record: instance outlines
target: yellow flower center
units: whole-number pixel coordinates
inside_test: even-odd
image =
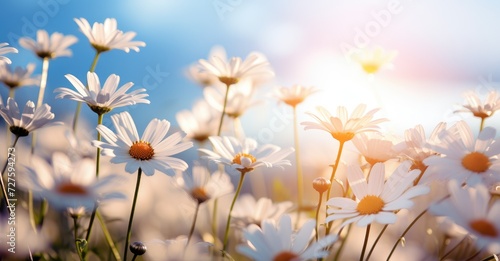
[[[365,160],[372,166],[376,164],[377,163],[381,163],[385,162],[384,160],[380,160],[375,158],[367,157],[365,157]]]
[[[482,219],[478,219],[470,222],[470,225],[472,229],[473,229],[480,234],[485,236],[492,237],[496,237],[498,236],[498,232],[495,227],[490,221]]]
[[[371,62],[367,62],[369,63],[364,63],[361,65],[364,71],[369,74],[373,74],[377,72],[380,68],[380,65],[377,63]]]
[[[490,115],[483,111],[475,111],[477,112],[473,112],[473,114],[474,116],[482,119],[490,117],[492,115]]]
[[[289,97],[284,99],[283,98],[283,102],[293,107],[294,107],[304,101],[304,97]]]
[[[79,185],[71,183],[67,182],[69,183],[63,183],[58,186],[56,190],[58,192],[62,194],[82,195],[87,195],[87,190],[83,187]]]
[[[154,150],[151,146],[149,142],[139,141],[135,141],[129,150],[129,155],[135,159],[143,161],[152,159],[154,155]]]
[[[380,197],[372,195],[367,195],[358,203],[357,207],[357,211],[362,215],[376,214],[382,210],[385,204],[383,200]]]
[[[294,253],[286,251],[285,251],[277,254],[272,260],[273,261],[290,261],[298,257],[298,255]]]
[[[482,153],[478,152],[474,152],[467,154],[462,160],[462,166],[467,169],[474,172],[479,173],[480,173],[484,172],[488,170],[491,164],[488,157]]]
[[[331,133],[332,137],[339,141],[344,142],[351,140],[355,135],[355,133],[349,132],[337,132],[335,133]]]
[[[221,77],[218,77],[220,82],[225,83],[227,87],[228,86],[238,83],[239,79],[234,77],[223,76],[219,76]]]
[[[237,164],[241,165],[241,158],[243,157],[248,158],[250,159],[252,163],[256,162],[256,158],[250,154],[244,153],[239,153],[233,158],[232,162],[233,164]]]
[[[191,190],[191,196],[199,202],[197,203],[202,203],[210,198],[204,188],[198,187],[197,187]]]

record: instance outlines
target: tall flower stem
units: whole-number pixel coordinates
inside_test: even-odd
[[[375,247],[383,234],[386,230],[388,226],[388,224],[386,224],[381,231],[377,237],[369,251],[367,256],[365,260],[368,261],[371,256],[372,252],[373,252]]]
[[[335,256],[333,260],[339,260],[339,258],[344,247],[345,247],[349,234],[350,236],[350,231],[352,227],[352,223],[348,225],[346,235],[342,241],[340,246],[335,255]],[[338,236],[340,237],[341,232],[339,232]]]
[[[5,203],[7,208],[10,214],[12,211],[10,207],[9,208],[10,204],[9,199],[8,200],[8,195],[5,184],[3,180],[4,173],[7,169],[7,167],[9,163],[9,157],[7,157],[4,167],[3,166],[0,178],[0,184],[2,188],[2,191],[4,198]],[[16,137],[14,141],[12,146],[8,148],[14,148],[15,150],[15,147],[19,138],[19,135],[16,135]]]
[[[482,131],[484,127],[485,120],[486,118],[485,117],[481,117],[480,127],[480,131]]]
[[[324,192],[319,192],[319,200],[318,205],[316,211],[315,217],[316,221],[315,232],[315,238],[317,242],[319,239],[319,212],[321,207],[322,201],[322,196]]]
[[[197,202],[194,215],[193,220],[189,233],[186,245],[186,247],[188,246],[194,232],[195,227],[197,219],[197,217],[199,210],[200,203],[198,202]]]
[[[133,199],[132,206],[130,214],[129,221],[127,229],[126,240],[124,248],[124,251],[123,260],[127,260],[128,247],[130,243],[131,233],[131,231],[136,204],[139,190],[142,173],[142,169],[140,168],[139,167],[137,178],[135,190]]]
[[[121,258],[119,253],[113,240],[112,239],[111,235],[107,228],[103,218],[99,211],[96,211],[96,215],[98,219],[102,229],[105,239],[109,246],[116,261],[121,261]]]
[[[77,126],[80,113],[82,104],[80,101],[78,101],[73,120],[72,127],[73,133],[76,133]],[[89,71],[92,72],[94,72],[101,53],[100,51],[96,51],[96,53],[93,60]],[[87,87],[88,89],[88,86]]]
[[[78,236],[78,218],[79,217],[75,216],[71,218],[73,218],[74,232],[74,239],[76,251],[80,260],[81,261],[85,260],[84,259],[82,255],[80,246]]]
[[[217,135],[220,136],[222,128],[224,116],[225,116],[226,112],[225,112],[227,104],[228,97],[229,91],[231,85],[230,84],[226,84],[226,89],[224,98],[223,107],[220,120],[219,123]]]
[[[341,156],[343,149],[344,145],[346,141],[342,140],[340,140],[339,146],[336,159],[334,164],[332,168],[332,171],[330,179],[332,185],[340,162]],[[326,235],[328,235],[330,231],[332,225],[328,224],[326,226]],[[327,192],[327,201],[330,197],[331,191],[332,186],[331,185]]]
[[[38,97],[36,106],[37,110],[43,103],[44,95],[47,83],[49,64],[50,57],[46,57],[44,58],[43,59],[42,68],[42,72],[40,84]],[[33,155],[35,150],[36,140],[36,133],[32,133],[31,152],[32,156]]]
[[[97,204],[94,208],[90,218],[89,225],[87,231],[86,239],[88,243],[92,229],[96,214],[97,208]],[[96,177],[97,179],[99,175],[100,165],[100,155],[101,149],[98,147],[97,146],[96,153]],[[103,114],[98,114],[98,125],[102,124],[103,116]],[[100,141],[101,141],[101,136],[100,132],[97,132],[97,140]]]
[[[365,238],[364,241],[361,254],[359,260],[362,261],[363,261],[366,248],[368,241],[371,225],[372,224],[368,224],[366,228]]]
[[[300,214],[303,207],[304,190],[303,185],[303,175],[300,157],[300,144],[298,134],[298,122],[297,111],[296,106],[293,106],[293,113],[294,135],[295,157],[296,162],[297,184],[298,206],[296,227],[299,224]],[[319,207],[321,204],[322,196],[322,192],[320,195],[320,204],[318,207],[317,213],[319,213]]]
[[[225,229],[225,233],[223,243],[223,256],[225,256],[225,252],[227,251],[229,235],[229,231],[231,220],[231,216],[236,200],[238,197],[240,193],[245,175],[248,172],[245,170],[240,170],[241,175],[240,178],[235,195],[230,206],[229,212]]]

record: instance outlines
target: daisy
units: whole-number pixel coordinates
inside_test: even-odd
[[[270,198],[262,197],[257,200],[253,196],[249,194],[245,194],[240,197],[237,201],[232,215],[235,220],[236,225],[241,228],[244,228],[251,224],[261,225],[262,221],[267,219],[278,220],[281,216],[289,211],[293,207],[293,203],[289,201],[274,203]]]
[[[208,104],[212,106],[215,110],[221,112],[224,110],[224,106],[225,92],[228,91],[226,105],[225,110],[225,114],[233,118],[237,118],[239,117],[252,106],[258,103],[252,100],[252,98],[254,91],[249,81],[244,81],[246,82],[241,82],[233,86],[228,90],[223,86],[211,87],[207,87],[203,89],[204,97]]]
[[[294,107],[301,103],[310,95],[318,91],[315,87],[308,87],[300,85],[294,85],[290,88],[284,87],[280,87],[276,88],[274,92],[274,96],[279,100],[293,107]]]
[[[208,71],[204,70],[202,66],[198,63],[192,65],[188,68],[186,73],[188,78],[197,83],[202,87],[213,86],[221,83],[218,78],[218,77]],[[218,57],[222,60],[226,62],[227,58],[226,52],[224,48],[220,46],[214,46],[211,50],[208,57]]]
[[[274,220],[266,220],[262,222],[261,227],[254,224],[250,225],[243,234],[247,242],[237,247],[238,252],[253,260],[259,261],[280,260],[292,260],[296,261],[309,260],[326,257],[329,253],[325,248],[333,244],[337,239],[337,235],[329,235],[311,244],[309,243],[313,235],[315,224],[315,220],[310,220],[304,223],[300,230],[294,233],[290,216],[288,215],[283,215],[277,224]]]
[[[234,189],[234,188],[229,177],[226,173],[218,171],[210,175],[210,172],[205,166],[195,165],[190,173],[183,173],[183,178],[179,182],[183,189],[195,200],[200,204],[210,199],[215,198],[231,193]]]
[[[32,72],[33,74],[35,68],[35,64],[31,63],[24,68],[22,67],[16,67],[13,71],[11,66],[7,64],[0,64],[0,81],[10,89],[13,89],[24,86],[38,86],[40,82],[39,76],[32,77]]]
[[[58,88],[53,91],[59,94],[57,94],[56,98],[64,98],[87,103],[91,110],[100,115],[104,114],[115,108],[142,103],[149,104],[150,100],[144,99],[150,95],[144,93],[146,90],[142,88],[129,93],[126,93],[133,85],[132,81],[127,83],[118,88],[120,78],[118,75],[112,74],[108,77],[102,88],[97,74],[93,72],[88,72],[87,75],[88,88],[79,80],[74,76],[70,74],[64,75],[79,92],[76,92],[67,88]]]
[[[485,247],[492,253],[500,253],[500,218],[500,201],[491,201],[491,196],[487,188],[481,184],[463,189],[457,180],[450,180],[448,184],[448,188],[450,192],[450,198],[446,200],[431,206],[430,210],[433,214],[447,217],[456,224],[469,232],[476,240],[476,246],[480,249]]]
[[[0,43],[0,62],[4,62],[8,64],[11,64],[11,60],[8,58],[1,55],[3,55],[9,53],[18,53],[18,51],[16,48],[10,47],[5,47],[9,45],[8,43]]]
[[[441,142],[429,145],[429,147],[441,155],[428,156],[424,161],[428,168],[423,178],[422,182],[429,182],[433,180],[447,180],[454,179],[460,182],[465,182],[469,185],[474,185],[480,183],[487,185],[492,185],[500,181],[500,162],[499,158],[500,152],[500,141],[495,139],[496,131],[494,128],[488,127],[482,130],[476,139],[471,129],[464,121],[460,121],[447,131],[441,135]]]
[[[8,98],[6,106],[2,103],[2,100],[0,96],[0,114],[8,124],[11,132],[17,136],[21,137],[29,135],[29,133],[34,131],[47,125],[55,116],[51,111],[51,107],[45,103],[37,109],[35,109],[35,105],[32,101],[28,101],[25,106],[22,114],[21,114],[17,104],[13,98]]]
[[[203,71],[205,71],[220,79],[218,80],[228,86],[235,84],[244,79],[257,79],[263,77],[269,76],[274,74],[270,68],[267,59],[262,54],[256,53],[250,53],[244,61],[239,57],[233,57],[228,61],[223,58],[226,58],[218,55],[211,56],[208,61],[203,59],[199,59],[199,64]]]
[[[372,50],[366,50],[366,49],[352,55],[351,59],[360,64],[360,65],[365,72],[369,74],[375,74],[381,69],[385,67],[392,67],[392,62],[397,54],[397,51],[386,51],[379,47]]]
[[[95,22],[91,28],[90,24],[85,18],[75,19],[74,20],[78,25],[80,30],[89,40],[94,49],[99,53],[115,49],[123,50],[128,53],[131,49],[139,53],[139,47],[146,47],[145,43],[141,41],[130,41],[135,37],[136,33],[131,31],[125,33],[117,29],[117,21],[113,18],[109,18],[105,19],[104,23],[99,23]]]
[[[473,116],[477,117],[481,119],[481,129],[483,128],[484,120],[487,118],[492,116],[496,111],[500,110],[500,95],[498,91],[492,89],[488,94],[483,104],[477,93],[470,91],[465,93],[464,95],[466,99],[466,103],[463,107],[463,109],[457,110],[454,112],[472,112]]]
[[[78,41],[78,38],[72,35],[64,35],[60,33],[56,32],[49,36],[47,31],[41,29],[37,31],[37,38],[38,39],[34,40],[28,37],[21,37],[19,40],[19,44],[26,49],[33,51],[37,56],[43,59],[46,58],[53,59],[57,57],[64,56],[71,56],[72,54],[71,50],[67,49]]]
[[[286,165],[291,165],[289,160],[283,159],[294,151],[294,148],[281,149],[277,146],[269,144],[258,147],[257,143],[254,139],[248,138],[241,141],[233,137],[224,136],[224,137],[213,136],[208,138],[213,146],[213,151],[206,149],[198,149],[207,156],[203,156],[217,163],[221,163],[241,172],[249,172],[259,167],[277,167],[282,168]]]
[[[379,127],[377,124],[387,121],[385,118],[373,120],[374,114],[380,109],[373,109],[365,114],[366,104],[359,104],[354,110],[349,118],[346,107],[340,106],[337,109],[337,117],[333,117],[324,107],[317,107],[318,114],[310,113],[306,113],[314,118],[317,122],[302,122],[301,124],[305,126],[304,130],[313,129],[318,129],[327,131],[337,140],[344,142],[351,140],[356,134],[364,132],[378,132]]]
[[[335,197],[328,200],[326,204],[332,208],[327,209],[328,215],[326,222],[342,219],[347,219],[340,225],[343,227],[351,223],[356,222],[358,226],[364,227],[374,222],[382,224],[392,224],[396,222],[397,216],[394,211],[411,208],[414,204],[410,199],[427,193],[431,190],[425,186],[412,186],[415,179],[419,174],[419,170],[409,170],[411,163],[408,161],[402,162],[386,182],[384,181],[385,175],[385,165],[380,163],[375,164],[370,171],[368,182],[359,166],[349,165],[348,175],[347,179],[355,196],[355,200],[349,198],[339,197]]]
[[[370,166],[372,166],[377,163],[383,163],[387,161],[392,159],[396,159],[404,148],[405,143],[399,143],[386,137],[382,137],[382,135],[373,135],[369,136],[365,133],[361,133],[353,139],[353,143],[363,157]]]
[[[147,126],[141,138],[140,139],[134,122],[128,111],[110,116],[111,117],[117,133],[114,133],[104,125],[99,125],[97,129],[107,142],[97,141],[92,142],[93,145],[102,149],[102,155],[112,157],[111,162],[117,164],[126,163],[125,170],[129,173],[134,173],[140,168],[146,175],[151,176],[157,170],[170,176],[174,175],[173,169],[182,171],[186,170],[188,166],[186,162],[170,156],[186,150],[194,145],[190,142],[181,142],[184,136],[182,132],[177,132],[167,137],[166,136],[171,124],[166,120],[153,119]]]
[[[192,111],[186,110],[181,111],[176,114],[176,118],[180,128],[187,134],[187,138],[195,140],[201,143],[205,142],[209,137],[217,134],[218,120],[218,113],[204,100],[199,100],[194,104]]]
[[[120,192],[112,190],[119,177],[113,175],[96,179],[95,172],[95,164],[94,160],[86,159],[82,159],[73,163],[66,154],[59,152],[55,152],[52,157],[51,165],[41,158],[36,157],[32,159],[32,164],[26,167],[27,171],[29,188],[37,195],[41,198],[45,198],[55,208],[66,211],[69,208],[76,209],[83,206],[87,211],[93,210],[96,204],[106,200],[117,198],[124,198],[124,195]]]

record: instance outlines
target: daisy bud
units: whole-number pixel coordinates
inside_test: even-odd
[[[135,255],[142,255],[146,253],[147,248],[145,244],[141,242],[138,241],[131,243],[129,248],[131,252]]]
[[[331,186],[331,182],[327,179],[323,177],[320,177],[313,180],[313,188],[320,193],[322,193],[328,190]]]

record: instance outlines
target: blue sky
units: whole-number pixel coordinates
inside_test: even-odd
[[[119,30],[137,32],[136,40],[146,41],[147,46],[138,53],[115,50],[102,54],[96,70],[102,80],[112,73],[120,75],[122,83],[133,81],[137,87],[147,87],[152,105],[137,105],[129,110],[141,129],[154,117],[167,119],[175,123],[175,113],[181,109],[190,109],[195,100],[202,97],[202,89],[185,77],[184,71],[189,65],[206,56],[215,44],[225,47],[229,56],[245,56],[252,51],[259,51],[267,56],[276,74],[275,80],[264,86],[264,90],[280,85],[288,86],[294,84],[313,85],[323,90],[323,94],[310,98],[302,109],[311,110],[318,105],[333,109],[340,104],[351,108],[362,102],[374,107],[378,105],[373,92],[374,87],[383,101],[383,116],[393,120],[391,129],[399,133],[421,122],[429,130],[440,121],[452,122],[462,118],[475,122],[470,117],[453,115],[452,110],[463,101],[462,93],[466,90],[477,90],[483,94],[490,88],[499,88],[500,76],[500,18],[497,14],[500,9],[500,3],[489,1],[472,2],[399,0],[379,1],[327,1],[206,0],[161,1],[157,0],[101,1],[49,0],[33,1],[23,0],[5,0],[0,5],[3,13],[0,19],[0,42],[8,42],[19,49],[21,53],[9,55],[15,65],[25,66],[29,62],[37,62],[37,74],[42,70],[40,61],[16,42],[19,36],[33,36],[33,29],[46,29],[49,33],[56,32],[78,36],[79,42],[72,47],[72,58],[58,58],[50,63],[46,102],[52,106],[58,118],[72,114],[74,101],[54,100],[52,90],[58,87],[72,87],[63,75],[70,73],[83,80],[93,58],[93,50],[73,20],[80,16],[91,22],[103,22],[108,17],[117,18]],[[382,71],[374,80],[367,79],[358,68],[345,59],[342,46],[359,47],[381,46],[386,49],[398,51],[393,70]],[[243,118],[243,124],[250,129],[247,133],[255,135],[260,128],[265,128],[277,104],[270,99],[265,99],[268,103],[252,109]],[[36,88],[23,88],[16,94],[19,104],[37,97]],[[93,122],[96,117],[85,107],[83,115]],[[0,92],[3,98],[8,95],[5,87]],[[499,127],[496,120],[491,120],[490,124]],[[302,121],[309,118],[301,113]]]

